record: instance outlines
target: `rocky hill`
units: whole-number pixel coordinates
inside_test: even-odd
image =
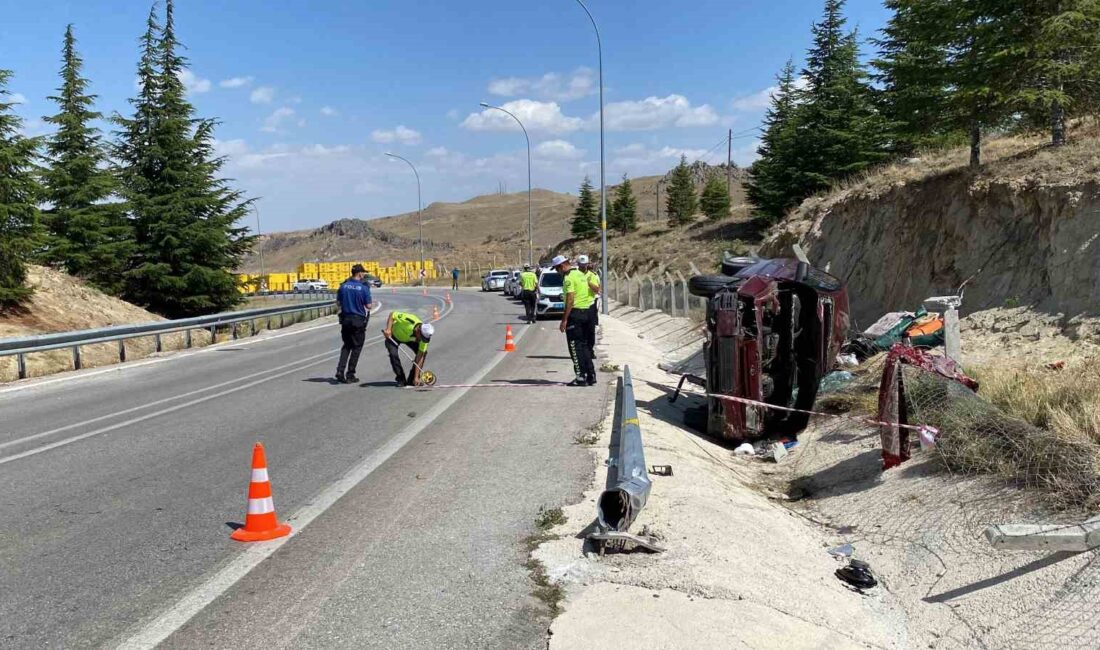
[[[867,323],[884,311],[918,306],[925,297],[954,293],[965,283],[964,314],[996,307],[1023,307],[1060,316],[1072,327],[1075,317],[1100,312],[1100,132],[1077,129],[1071,144],[1054,150],[1041,137],[1007,137],[989,142],[987,163],[977,171],[968,168],[964,149],[942,152],[879,169],[829,194],[808,200],[771,234],[763,248],[764,254],[789,254],[790,244],[799,241],[815,265],[825,266],[848,281],[853,301],[853,314],[860,323]]]

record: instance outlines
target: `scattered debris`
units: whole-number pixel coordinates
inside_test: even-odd
[[[823,377],[819,385],[819,394],[834,392],[839,390],[854,379],[854,375],[850,372],[845,370],[838,370],[830,373]]]
[[[618,364],[614,364],[606,361],[601,364],[599,371],[606,373],[611,373],[618,372],[622,369]]]
[[[1027,550],[1081,552],[1088,551],[1100,546],[1100,517],[1096,517],[1079,524],[1062,525],[1048,524],[1035,525],[1025,524],[1011,524],[991,525],[985,529],[984,534],[987,540],[996,548],[1007,550]]]
[[[844,353],[837,355],[836,362],[839,367],[846,368],[852,368],[857,367],[860,363],[860,361],[854,353]]]
[[[778,442],[771,445],[770,455],[772,460],[777,463],[779,462],[788,455],[787,447],[782,442]]]
[[[827,550],[828,554],[834,557],[839,557],[850,558],[854,552],[853,544],[847,543]]]
[[[837,569],[835,575],[841,580],[854,587],[861,592],[866,589],[874,588],[878,583],[873,574],[869,565],[865,562],[860,560],[852,559],[847,566]]]
[[[751,443],[745,442],[738,446],[734,451],[734,455],[743,456],[755,456],[757,452]]]
[[[673,476],[673,470],[671,465],[652,465],[649,469],[649,473],[660,476]]]

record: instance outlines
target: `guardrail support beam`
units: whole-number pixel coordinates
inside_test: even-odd
[[[80,350],[80,346],[75,344],[72,348],[74,370],[78,370],[82,369],[82,364]]]
[[[17,355],[18,379],[26,379],[27,375],[26,360],[24,354],[21,353]]]
[[[125,339],[121,339],[118,341],[119,359],[120,364],[126,362],[126,354]]]

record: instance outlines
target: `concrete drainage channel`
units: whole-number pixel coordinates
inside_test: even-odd
[[[588,535],[588,539],[595,542],[602,556],[607,550],[628,551],[638,548],[659,553],[665,550],[653,537],[632,534],[628,531],[647,501],[652,483],[648,475],[629,365],[623,371],[620,394],[621,402],[621,417],[617,433],[613,433],[609,450],[607,487],[598,500],[597,511],[597,531]]]

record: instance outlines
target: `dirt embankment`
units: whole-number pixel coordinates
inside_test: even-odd
[[[163,318],[137,306],[107,295],[73,277],[45,267],[29,266],[28,283],[35,291],[29,302],[19,309],[0,313],[0,338],[5,338],[164,320]],[[28,376],[40,376],[72,368],[72,352],[65,349],[27,356]],[[107,343],[81,347],[82,365],[88,367],[117,363],[118,358],[118,343]],[[153,353],[155,345],[151,339],[135,339],[127,342],[127,359],[138,359]],[[0,383],[17,378],[17,366],[15,357],[0,357]],[[183,346],[183,334],[163,336],[164,349],[174,349]],[[209,333],[197,331],[192,334],[195,346],[209,343]]]
[[[1100,137],[1080,133],[1074,144],[1060,149],[1047,148],[1037,139],[1009,138],[991,143],[988,163],[979,171],[970,171],[959,152],[945,152],[881,169],[829,195],[808,200],[770,235],[763,249],[766,254],[789,254],[790,243],[800,242],[813,262],[848,280],[857,324],[867,325],[885,311],[916,308],[926,297],[953,293],[966,281],[964,314],[992,308],[1022,306],[1070,319],[1100,313],[1100,146]]]

